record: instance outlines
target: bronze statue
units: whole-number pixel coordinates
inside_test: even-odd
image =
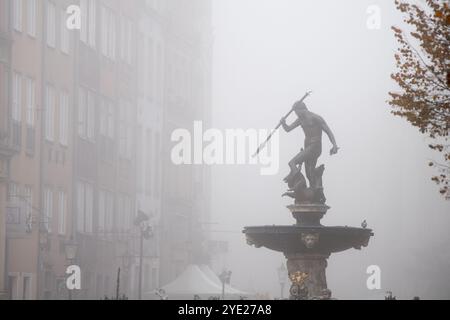
[[[285,179],[290,189],[284,195],[294,198],[296,202],[287,206],[297,223],[292,226],[263,226],[245,227],[244,231],[249,245],[253,245],[257,248],[265,247],[271,250],[283,253],[287,260],[286,265],[292,285],[290,291],[290,300],[332,300],[332,294],[328,287],[326,277],[327,261],[332,253],[341,252],[352,248],[359,249],[367,246],[373,234],[372,230],[366,228],[368,223],[362,222],[362,228],[340,227],[329,227],[321,224],[322,219],[330,208],[325,203],[326,199],[323,192],[322,177],[326,166],[318,164],[318,159],[322,152],[322,139],[323,131],[327,134],[333,146],[329,153],[335,155],[339,149],[332,132],[322,117],[309,111],[303,101],[309,94],[295,104],[288,114],[282,119],[263,144],[257,149],[256,156],[278,128],[283,127],[285,131],[289,132],[300,126],[304,130],[305,138],[303,149],[289,162],[290,172]],[[297,119],[289,126],[286,122],[287,117],[294,111],[297,115]],[[306,173],[301,173],[304,164]]]
[[[286,132],[290,132],[298,127],[302,127],[305,135],[304,148],[289,162],[290,174],[283,180],[288,184],[289,190],[282,196],[288,196],[295,199],[297,203],[315,203],[324,204],[326,200],[323,192],[322,177],[325,167],[322,165],[316,168],[317,162],[322,152],[322,131],[327,134],[333,146],[330,152],[330,156],[335,154],[339,151],[334,135],[323,118],[309,111],[302,98],[302,100],[294,104],[293,109],[298,118],[291,125],[287,125],[285,117],[281,119],[280,124]],[[309,188],[306,182],[306,180],[301,171],[303,164],[305,165],[305,170],[306,176],[309,182]]]

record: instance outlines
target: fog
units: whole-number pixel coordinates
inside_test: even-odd
[[[430,178],[437,173],[427,163],[440,157],[428,148],[429,140],[405,120],[391,115],[388,92],[398,90],[390,76],[396,70],[394,55],[398,47],[390,26],[406,27],[392,0],[351,1],[263,0],[186,0],[116,1],[104,0],[0,1],[0,299],[24,300],[43,299],[193,299],[198,293],[202,299],[237,298],[248,292],[248,298],[280,298],[277,269],[287,260],[281,253],[249,246],[242,231],[246,226],[293,225],[295,221],[286,206],[294,201],[280,196],[288,189],[283,179],[289,172],[288,163],[305,144],[301,128],[289,133],[280,130],[269,146],[265,165],[235,164],[226,140],[229,132],[269,132],[307,91],[314,92],[305,102],[311,111],[325,118],[340,147],[338,154],[330,157],[331,142],[323,135],[323,150],[318,165],[324,164],[323,186],[330,210],[321,222],[327,226],[350,226],[359,228],[364,219],[374,234],[366,248],[334,254],[328,259],[327,284],[336,299],[383,299],[389,290],[399,299],[450,299],[450,201],[446,201]],[[367,268],[374,265],[381,269],[381,289],[369,290]],[[211,166],[214,136],[223,164]],[[231,286],[242,291],[224,292],[227,272],[232,271]],[[381,25],[377,27],[373,20],[379,9]],[[256,149],[256,143],[247,151],[247,162]],[[296,121],[293,113],[286,122]]]
[[[389,75],[395,70],[394,52],[397,46],[390,27],[403,25],[402,18],[390,1],[213,0],[214,61],[213,68],[213,127],[222,129],[235,128],[273,128],[297,100],[309,89],[314,93],[306,102],[311,111],[322,115],[335,134],[340,149],[337,155],[330,157],[328,151],[332,147],[325,135],[323,153],[318,163],[325,163],[324,186],[329,210],[322,223],[326,225],[359,226],[365,218],[375,234],[367,248],[332,255],[328,262],[327,277],[329,287],[336,298],[380,299],[390,290],[399,298],[450,298],[450,259],[449,246],[450,204],[439,195],[438,189],[430,179],[434,172],[426,164],[439,156],[428,150],[428,140],[404,120],[393,116],[387,103],[389,90],[397,90]],[[287,164],[303,144],[303,133],[298,129],[293,132],[280,134],[280,172],[274,176],[262,176],[258,166],[214,166],[212,170],[213,189],[211,234],[213,238],[229,241],[229,252],[224,260],[215,263],[233,271],[232,284],[240,288],[278,296],[280,291],[276,270],[285,259],[282,254],[248,246],[241,232],[244,226],[281,224],[286,226],[295,222],[286,207],[292,201],[280,196],[287,189],[281,179],[289,173]],[[366,268],[377,264],[381,269],[381,289],[371,291],[366,288]],[[367,29],[368,7],[375,4],[381,8],[381,29],[373,30]]]

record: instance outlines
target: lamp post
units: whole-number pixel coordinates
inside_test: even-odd
[[[77,255],[78,246],[76,242],[75,242],[72,237],[70,240],[66,242],[64,247],[66,259],[69,265],[71,265],[74,261]],[[69,300],[72,300],[72,290],[69,290]]]
[[[219,276],[220,279],[222,283],[222,300],[225,300],[225,284],[230,284],[231,277],[232,273],[233,272],[224,270]]]
[[[138,290],[138,300],[142,300],[142,281],[143,261],[144,239],[146,240],[150,239],[153,234],[152,228],[149,224],[150,217],[142,211],[140,209],[134,221],[135,226],[140,227],[139,260],[139,267]]]
[[[288,278],[287,271],[287,270],[284,264],[282,263],[280,267],[277,268],[278,275],[281,291],[281,299],[284,299],[284,288],[287,281],[287,276]]]

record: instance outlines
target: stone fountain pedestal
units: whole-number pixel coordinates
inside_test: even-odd
[[[322,204],[296,204],[287,206],[296,221],[296,225],[288,226],[267,226],[245,227],[243,232],[246,236],[248,244],[258,248],[263,247],[283,253],[287,260],[287,267],[291,282],[290,299],[294,300],[317,299],[331,299],[331,293],[327,285],[326,275],[327,261],[331,254],[354,248],[358,250],[368,245],[370,238],[373,234],[372,230],[364,228],[338,227],[329,227],[321,225],[321,220],[330,208]]]

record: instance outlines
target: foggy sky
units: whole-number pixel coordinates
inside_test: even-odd
[[[331,255],[326,276],[329,287],[337,298],[380,299],[389,289],[400,298],[450,298],[450,257],[449,250],[450,202],[443,200],[430,178],[435,172],[426,166],[430,159],[438,159],[439,155],[428,150],[428,140],[404,120],[393,116],[387,103],[389,90],[397,90],[390,76],[395,67],[393,55],[397,46],[390,25],[403,26],[400,15],[391,1],[349,1],[251,0],[213,0],[214,53],[213,100],[213,126],[217,128],[273,128],[307,89],[315,92],[306,102],[310,110],[323,116],[335,134],[340,150],[336,156],[329,157],[330,142],[324,134],[323,154],[318,163],[325,163],[324,186],[328,204],[332,208],[321,222],[326,225],[359,226],[365,218],[375,233],[367,248]],[[287,162],[298,152],[303,143],[303,133],[297,129],[289,134],[283,132],[280,136],[280,173],[275,176],[260,176],[258,166],[214,166],[213,171],[213,238],[230,241],[230,251],[224,265],[233,271],[232,284],[242,289],[280,295],[276,269],[285,260],[282,254],[248,246],[241,231],[245,225],[295,224],[286,206],[293,201],[280,196],[287,189],[282,180],[288,172]],[[371,264],[380,265],[382,290],[369,292],[366,287],[366,268]],[[374,4],[381,6],[381,30],[370,30],[366,27],[367,7]]]

